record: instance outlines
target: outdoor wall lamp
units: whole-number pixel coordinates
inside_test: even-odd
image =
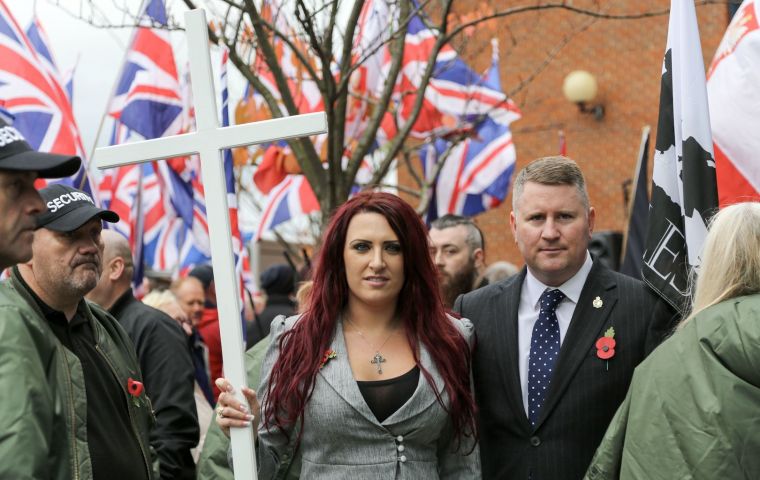
[[[565,97],[570,101],[578,105],[580,112],[592,114],[597,121],[601,121],[604,116],[604,106],[600,104],[592,105],[588,105],[595,99],[597,92],[597,83],[595,77],[589,72],[582,70],[576,70],[569,73],[564,79],[562,89]]]

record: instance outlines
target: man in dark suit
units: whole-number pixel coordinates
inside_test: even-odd
[[[673,312],[641,282],[612,271],[594,261],[587,250],[595,219],[595,209],[590,206],[583,176],[575,162],[563,157],[546,157],[530,163],[517,176],[513,190],[513,210],[509,218],[513,235],[527,266],[516,276],[457,298],[454,310],[475,323],[477,342],[473,360],[475,395],[479,410],[479,434],[484,479],[576,480],[582,478],[606,428],[625,396],[634,368],[663,338],[674,324]]]

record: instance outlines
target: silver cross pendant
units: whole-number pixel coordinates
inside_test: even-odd
[[[382,368],[382,363],[386,363],[386,359],[378,352],[377,351],[370,363],[374,364],[377,366],[378,374],[382,374],[383,373]]]

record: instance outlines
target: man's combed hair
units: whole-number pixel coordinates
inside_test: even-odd
[[[466,241],[472,253],[479,248],[485,251],[485,241],[483,233],[471,218],[463,216],[451,214],[446,214],[431,222],[430,228],[433,229],[442,230],[462,225],[466,227],[467,233]]]
[[[513,210],[517,210],[516,205],[523,192],[526,183],[531,182],[546,185],[567,185],[576,186],[585,209],[589,208],[590,204],[584,177],[576,162],[569,158],[562,156],[552,156],[537,159],[528,164],[518,173],[513,186]]]

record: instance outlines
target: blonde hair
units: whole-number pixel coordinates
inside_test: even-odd
[[[308,280],[302,282],[298,288],[295,295],[297,306],[297,312],[302,314],[309,301],[313,286],[313,281]]]
[[[690,314],[682,323],[683,325],[701,311],[713,305],[732,298],[760,292],[760,203],[756,202],[737,203],[724,208],[713,217],[704,245],[701,266],[696,277],[695,291]]]
[[[178,304],[176,296],[171,292],[167,290],[158,291],[154,290],[145,295],[142,299],[142,303],[157,309],[162,310],[164,306],[174,303]]]

